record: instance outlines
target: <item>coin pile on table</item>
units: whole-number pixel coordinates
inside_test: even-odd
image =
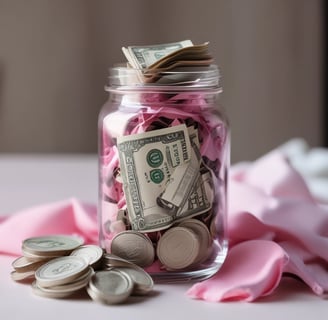
[[[14,269],[11,274],[12,279],[16,281],[27,281],[32,282],[32,287],[33,293],[39,296],[50,298],[65,298],[85,288],[92,300],[107,304],[114,304],[124,302],[131,295],[144,295],[149,293],[153,288],[153,280],[143,269],[134,264],[114,255],[104,254],[102,249],[98,246],[94,245],[83,245],[83,240],[77,237],[60,235],[53,235],[26,239],[22,245],[23,256],[20,257],[13,261],[12,265]]]
[[[103,257],[103,268],[106,270],[118,269],[123,272],[127,273],[132,279],[134,283],[133,294],[138,295],[144,295],[149,293],[153,288],[154,284],[151,276],[140,267],[133,263],[132,263],[125,259],[110,253],[105,253]]]
[[[12,279],[16,281],[21,281],[35,278],[35,273],[38,268],[50,260],[63,256],[68,255],[75,249],[79,247],[83,244],[83,240],[81,238],[61,235],[54,235],[52,236],[36,237],[25,239],[22,244],[22,251],[23,255],[15,260],[12,264],[14,270],[11,274]]]
[[[127,300],[130,295],[148,295],[153,289],[154,284],[152,279],[149,274],[142,269],[142,268],[131,262],[113,254],[104,253],[103,258],[102,270],[95,273],[90,280],[87,289],[88,295],[94,300],[106,304],[114,304],[121,303]]]

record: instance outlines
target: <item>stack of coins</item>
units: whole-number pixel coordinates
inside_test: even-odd
[[[17,258],[12,264],[14,271],[11,272],[11,278],[16,281],[28,281],[35,278],[35,271],[42,265],[49,260],[46,260],[46,259],[38,261],[32,261],[27,258],[23,256]]]
[[[178,224],[180,225],[178,226],[187,228],[192,231],[196,234],[199,240],[199,251],[197,256],[193,264],[199,264],[206,260],[210,254],[211,250],[212,242],[212,237],[209,230],[205,224],[199,220],[195,219],[187,219]]]
[[[185,269],[203,262],[209,255],[211,248],[212,238],[208,229],[204,223],[196,219],[189,219],[183,221],[178,225],[167,230],[158,241],[157,246],[157,256],[166,269],[171,270],[178,270]]]
[[[131,278],[126,274],[118,270],[112,270],[104,271],[100,271],[94,274],[91,278],[88,286],[87,291],[90,297],[95,301],[105,304],[116,304],[124,302],[131,295],[133,288],[133,283]]]
[[[83,241],[78,238],[66,236],[46,236],[26,239],[22,245],[22,250],[24,255],[16,259],[12,264],[15,270],[11,273],[12,279],[16,281],[28,280],[32,282],[32,290],[36,295],[48,298],[63,298],[71,295],[82,289],[86,289],[90,297],[95,301],[107,304],[115,304],[123,302],[131,295],[147,295],[153,288],[153,280],[142,268],[124,259],[111,254],[104,254],[102,249],[98,246],[94,245],[83,245]],[[142,261],[150,261],[149,256]]]
[[[106,304],[116,304],[124,302],[132,295],[148,295],[153,289],[154,284],[152,279],[149,274],[140,267],[135,264],[128,261],[113,254],[105,253],[103,257],[103,271],[97,271],[91,278],[87,290],[90,297],[95,301]]]
[[[35,276],[36,280],[32,283],[33,292],[40,296],[52,298],[62,298],[70,295],[86,287],[93,273],[93,269],[89,265],[84,258],[74,256],[66,256],[51,260],[37,269]]]
[[[154,283],[151,277],[148,273],[144,271],[144,269],[124,259],[109,253],[105,253],[103,257],[103,269],[108,270],[117,269],[124,272],[133,280],[134,284],[132,295],[147,295],[153,289]]]
[[[148,295],[153,289],[154,284],[152,279],[149,274],[140,267],[135,264],[113,254],[105,253],[103,257],[103,266],[104,270],[96,272],[91,278],[88,285],[87,290],[88,293],[92,299],[98,302],[106,304],[116,304],[124,302],[132,295]]]
[[[62,256],[70,254],[75,249],[79,247],[83,244],[83,240],[77,237],[62,235],[54,235],[50,236],[46,236],[30,238],[23,241],[22,246],[22,251],[23,255],[15,260],[12,264],[14,270],[11,274],[12,279],[16,281],[33,280],[35,277],[35,273],[38,268],[50,260]]]
[[[83,245],[73,251],[70,255],[73,256],[80,257],[86,261],[94,270],[97,270],[101,265],[101,263],[103,255],[103,248],[102,250],[99,246],[93,245]]]
[[[39,237],[29,238],[23,241],[22,246],[22,251],[23,255],[15,260],[12,265],[15,270],[11,273],[12,280],[21,281],[26,280],[33,281],[32,286],[34,293],[40,296],[52,298],[61,298],[66,297],[85,287],[88,283],[91,276],[94,272],[93,268],[99,265],[104,251],[100,247],[93,245],[83,245],[83,240],[78,237],[62,235],[52,235]]]

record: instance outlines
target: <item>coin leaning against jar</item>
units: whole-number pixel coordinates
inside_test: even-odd
[[[151,241],[147,236],[143,234],[136,231],[129,230],[118,233],[112,240],[111,247],[111,253],[129,261],[141,267],[145,267],[149,266],[153,263],[155,256],[155,250]]]

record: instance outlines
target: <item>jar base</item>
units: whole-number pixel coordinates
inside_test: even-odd
[[[179,283],[193,281],[200,281],[205,280],[211,277],[217,273],[223,264],[227,255],[228,249],[228,241],[224,241],[220,247],[220,249],[213,262],[210,264],[196,270],[176,271],[178,270],[170,271],[166,270],[162,272],[148,272],[151,277],[155,283]]]

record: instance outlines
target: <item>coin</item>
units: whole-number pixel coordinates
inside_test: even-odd
[[[94,245],[84,245],[74,250],[70,255],[80,257],[86,261],[89,265],[95,267],[97,264],[101,259],[103,255],[103,249],[98,246]]]
[[[36,281],[35,280],[32,284],[32,289],[33,293],[39,296],[47,298],[52,298],[56,299],[61,298],[65,298],[75,293],[86,286],[86,284],[84,283],[78,287],[71,290],[62,291],[56,290],[52,291],[51,289],[43,288],[39,286],[38,285]]]
[[[32,261],[23,256],[16,259],[12,262],[12,265],[16,272],[21,272],[36,271],[39,267],[47,262],[47,260],[44,260]]]
[[[132,263],[127,260],[110,253],[105,253],[103,256],[103,266],[108,268],[117,267],[122,267],[134,265],[136,265]]]
[[[23,255],[27,260],[35,262],[37,261],[51,259],[59,257],[65,255],[64,253],[55,253],[52,255],[46,255],[42,254],[36,255],[38,254],[32,254],[27,251],[26,252],[23,248]]]
[[[187,228],[177,226],[179,227],[173,227],[165,232],[158,242],[157,247],[157,253],[158,257],[161,262],[166,268],[174,270],[183,269],[188,267],[192,265],[196,260],[199,254],[200,248],[199,243],[199,239],[195,233],[191,230]]]
[[[83,283],[86,285],[87,285],[91,277],[94,273],[94,271],[92,267],[89,267],[86,272],[77,278],[72,280],[73,281],[69,282],[59,285],[48,287],[41,287],[47,290],[58,291],[67,291],[72,290]]]
[[[54,259],[41,266],[35,273],[36,280],[39,286],[46,287],[54,286],[64,284],[72,281],[76,279],[80,276],[88,271],[89,266],[87,262],[83,259],[79,257],[69,256],[66,256]]]
[[[206,225],[200,221],[196,219],[187,219],[178,224],[180,225],[179,226],[188,228],[195,232],[197,234],[200,241],[200,247],[199,254],[195,261],[195,264],[203,262],[209,255],[210,247],[212,243],[212,239],[209,231]]]
[[[86,287],[90,279],[90,278],[94,272],[92,268],[90,267],[89,266],[88,272],[72,282],[70,282],[66,284],[55,286],[47,287],[43,287],[39,285],[38,281],[34,281],[32,284],[33,292],[37,295],[44,297],[51,298],[63,298],[68,296],[80,290],[81,289]]]
[[[11,274],[11,278],[15,281],[20,281],[33,280],[35,277],[35,272],[33,271],[22,272],[12,271]]]
[[[152,279],[149,274],[140,267],[124,259],[109,253],[105,253],[103,257],[104,261],[103,267],[107,269],[107,270],[114,269],[125,271],[130,277],[133,280],[134,284],[133,294],[139,295],[143,295],[149,293],[152,289],[154,284]]]
[[[126,273],[116,270],[112,269],[112,270],[103,271],[99,271],[94,274],[91,278],[87,287],[87,291],[91,298],[96,301],[107,304],[116,304],[121,303],[129,297],[132,292],[133,288],[133,283],[130,277]]]
[[[23,253],[25,253],[37,256],[52,256],[69,254],[70,252],[83,244],[83,240],[81,238],[77,237],[62,235],[53,235],[49,236],[45,236],[29,238],[23,241],[22,247]]]
[[[152,243],[149,238],[145,235],[141,233],[134,231],[128,230],[130,231],[119,232],[113,239],[111,245],[111,252],[116,255],[129,261],[136,264],[141,267],[145,267],[150,265],[154,262],[155,251]]]
[[[36,295],[40,296],[41,297],[57,299],[60,298],[64,298],[74,293],[76,291],[70,292],[50,292],[45,290],[38,286],[36,281],[35,280],[32,284],[32,292]]]
[[[145,295],[152,291],[154,284],[152,279],[150,275],[141,268],[136,265],[130,265],[132,266],[119,267],[118,270],[121,271],[125,272],[132,280],[134,284],[132,295]]]

